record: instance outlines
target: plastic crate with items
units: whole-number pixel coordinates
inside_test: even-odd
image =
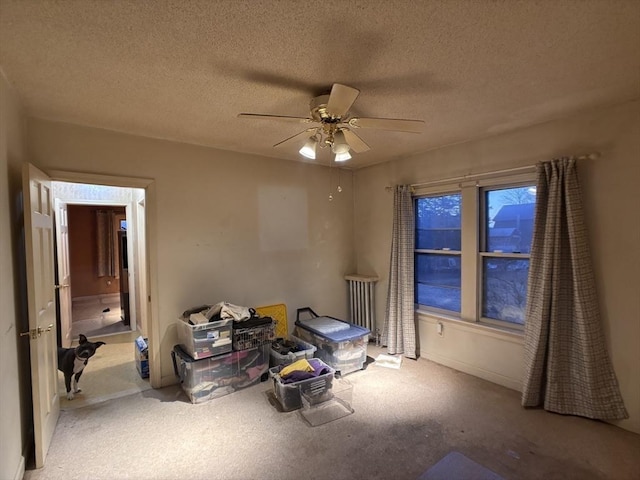
[[[335,370],[319,359],[313,358],[311,359],[302,359],[288,365],[281,365],[270,368],[269,373],[273,381],[274,395],[279,402],[283,411],[290,411],[301,408],[302,404],[302,399],[301,395],[304,393],[312,393],[316,396],[324,395],[328,395],[331,389],[334,378]]]
[[[227,307],[232,313],[234,317],[233,326],[233,350],[243,350],[260,346],[270,344],[275,337],[275,332],[276,324],[272,318],[268,316],[259,316],[253,308],[239,307],[231,305]]]
[[[316,351],[317,350],[315,346],[307,342],[292,335],[290,335],[288,339],[280,337],[272,341],[271,348],[271,356],[270,365],[271,367],[293,363],[298,360],[303,359],[308,359],[313,358]]]
[[[318,316],[310,307],[298,309],[294,332],[296,336],[314,345],[317,349],[315,356],[321,359],[342,375],[363,369],[367,358],[367,349],[370,330],[332,317],[324,316]]]
[[[221,319],[216,313],[216,306],[203,305],[186,310],[178,320],[177,325],[178,340],[184,351],[197,360],[231,352],[232,348],[232,318]]]
[[[200,403],[232,393],[237,390],[252,386],[268,379],[269,361],[269,345],[265,345],[251,349],[233,352],[226,354],[199,360],[194,360],[177,344],[172,351],[172,355],[175,374],[179,377],[182,388],[192,403]]]

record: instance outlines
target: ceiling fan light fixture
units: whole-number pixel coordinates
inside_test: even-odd
[[[344,133],[339,129],[334,135],[334,140],[332,146],[332,152],[335,154],[344,154],[349,152],[350,147],[346,140]]]
[[[348,151],[347,152],[341,153],[337,153],[335,156],[335,162],[343,162],[348,160],[352,158],[352,157]]]
[[[318,141],[315,135],[309,138],[305,143],[303,147],[298,152],[303,156],[310,159],[316,159],[316,149]]]

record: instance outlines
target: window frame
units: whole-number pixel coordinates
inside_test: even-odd
[[[414,203],[418,198],[460,193],[461,197],[461,251],[449,251],[414,248],[414,263],[416,253],[434,253],[447,254],[456,253],[460,255],[461,267],[461,310],[459,315],[455,312],[439,309],[418,303],[417,295],[415,306],[416,310],[440,317],[451,318],[473,324],[494,327],[504,330],[519,333],[524,332],[524,326],[516,323],[484,317],[482,313],[482,301],[484,293],[483,270],[483,257],[498,257],[530,259],[530,253],[486,252],[487,217],[484,192],[490,190],[512,188],[535,185],[536,179],[535,171],[516,174],[484,174],[475,179],[471,177],[466,181],[439,182],[435,185],[415,186],[413,194]],[[418,274],[414,272],[414,282]]]
[[[460,262],[462,262],[462,248],[458,250],[430,249],[419,249],[414,246],[414,265],[415,265],[417,253],[426,254],[449,255],[456,255],[460,258]],[[452,190],[443,190],[437,193],[424,194],[420,195],[412,194],[412,199],[415,207],[418,199],[428,197],[453,195],[457,195],[461,193],[460,191]],[[425,305],[421,305],[422,308],[426,308],[430,311],[442,316],[448,316],[456,318],[460,318],[462,312],[458,313],[453,311]],[[462,195],[461,198],[461,205],[460,209],[461,223],[463,219],[462,206]],[[461,276],[461,303],[462,301],[462,282],[463,280]],[[460,228],[461,242],[462,240],[462,222]],[[415,283],[416,272],[414,272],[414,292],[416,281]],[[416,305],[420,305],[417,302],[417,293],[416,296]]]

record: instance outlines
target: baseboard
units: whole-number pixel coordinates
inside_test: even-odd
[[[436,354],[425,352],[421,352],[421,357],[442,365],[446,366],[500,385],[516,391],[521,392],[522,390],[521,380],[512,378],[487,370],[478,367],[458,360]]]
[[[25,457],[21,455],[19,464],[15,474],[13,478],[13,480],[21,480],[24,478],[26,465]]]

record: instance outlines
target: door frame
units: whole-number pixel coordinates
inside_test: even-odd
[[[153,179],[137,177],[126,177],[59,170],[46,170],[52,181],[88,184],[145,189],[145,225],[144,239],[146,246],[146,265],[145,272],[138,272],[138,275],[144,275],[146,280],[147,294],[146,302],[140,299],[141,310],[144,309],[146,314],[146,332],[148,336],[150,377],[150,384],[152,388],[160,388],[162,367],[159,351],[160,343],[159,332],[157,326],[157,319],[159,318],[157,270],[158,249],[157,242],[156,184]]]

